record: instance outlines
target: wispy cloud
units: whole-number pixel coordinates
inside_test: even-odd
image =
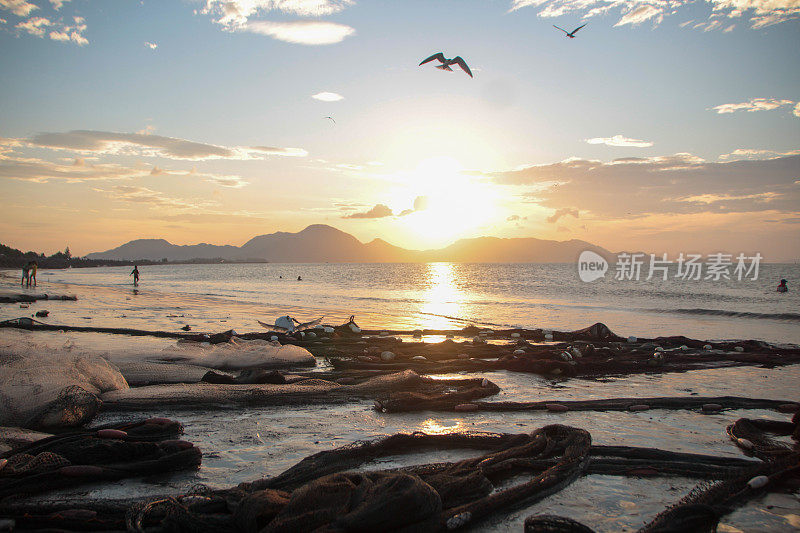
[[[538,15],[542,17],[556,17],[578,13],[585,19],[615,11],[619,12],[621,16],[615,26],[638,24],[651,19],[657,25],[667,16],[679,13],[686,9],[694,8],[693,15],[697,8],[709,2],[712,6],[712,11],[709,17],[709,23],[703,23],[702,28],[706,31],[718,29],[724,24],[716,18],[721,17],[732,19],[749,19],[752,28],[761,28],[789,20],[800,18],[800,3],[796,0],[708,0],[701,2],[697,0],[638,0],[634,1],[612,0],[512,0],[510,11],[514,11],[525,8],[539,8]],[[685,22],[682,27],[690,25]]]
[[[530,201],[566,215],[579,204],[581,216],[597,220],[619,220],[656,214],[747,213],[768,211],[787,214],[797,214],[800,201],[797,170],[800,166],[800,155],[725,162],[709,162],[690,154],[676,154],[669,156],[618,159],[608,162],[580,159],[571,159],[551,164],[530,166],[517,170],[490,174],[495,183],[519,187]],[[618,200],[622,197],[626,198],[625,203]]]
[[[586,142],[590,144],[604,144],[609,146],[622,147],[649,147],[653,146],[653,142],[624,137],[623,135],[615,135],[607,138],[594,138],[586,139]]]
[[[134,168],[112,164],[88,164],[82,159],[76,159],[71,163],[58,163],[35,158],[9,157],[3,157],[0,161],[0,178],[42,183],[53,181],[64,181],[70,183],[77,183],[91,181],[128,179],[145,176],[149,173],[145,168]]]
[[[737,149],[730,153],[722,155],[718,158],[722,161],[741,160],[755,160],[772,159],[780,157],[795,155],[800,155],[800,150],[784,151],[785,152],[765,149]]]
[[[22,17],[28,16],[33,11],[40,8],[38,6],[25,0],[0,0],[0,9],[6,10],[17,16]]]
[[[546,218],[547,223],[555,223],[561,218],[565,216],[572,216],[579,219],[579,210],[576,208],[560,208],[555,211],[552,215]]]
[[[156,191],[147,187],[130,185],[118,185],[109,190],[95,189],[95,190],[106,194],[110,199],[141,204],[146,204],[153,207],[168,208],[182,210],[193,210],[207,207],[215,204],[215,202],[202,199],[187,200],[168,196],[162,192]]]
[[[378,204],[367,211],[354,213],[344,216],[341,218],[350,219],[372,219],[383,218],[393,216],[392,210],[387,206],[383,204]]]
[[[328,102],[335,102],[343,100],[345,98],[341,95],[336,93],[330,92],[321,92],[311,96],[311,98],[321,101]]]
[[[244,31],[269,36],[281,41],[298,44],[313,45],[322,45],[339,43],[349,36],[355,34],[355,30],[349,26],[337,23],[324,21],[297,21],[285,22],[263,21],[249,22],[240,28]]]
[[[30,146],[87,153],[127,155],[193,160],[224,159],[262,159],[268,156],[279,156],[302,157],[308,155],[304,149],[296,148],[262,146],[242,147],[228,147],[157,135],[137,133],[123,133],[88,130],[74,130],[69,132],[55,133],[40,133],[28,139],[17,139],[17,141]]]
[[[751,112],[772,110],[795,104],[793,100],[770,98],[751,98],[748,102],[724,104],[711,108],[719,114],[723,114],[734,113],[738,111],[744,111]],[[795,114],[797,117],[797,108],[795,108]]]

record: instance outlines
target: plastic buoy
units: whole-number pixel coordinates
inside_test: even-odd
[[[765,486],[770,482],[769,477],[763,475],[757,476],[749,480],[747,484],[750,488],[755,489],[763,488]]]
[[[519,338],[520,336],[520,334],[516,332],[513,333],[512,332],[510,336],[513,338]]]
[[[525,350],[521,349],[518,349],[514,351],[513,354],[517,355],[521,355],[526,353]]]
[[[97,431],[97,435],[99,438],[116,439],[123,439],[127,437],[127,433],[125,431],[114,429],[103,429]]]
[[[389,361],[394,360],[396,356],[393,352],[389,351],[385,351],[380,354],[380,358],[384,361]]]
[[[737,346],[733,349],[737,352],[743,352],[744,350],[744,348],[740,346]]]
[[[686,345],[682,345],[678,348],[682,351],[686,351],[689,350],[689,347]]]
[[[330,333],[334,333],[334,328],[332,327],[326,326],[322,328],[324,332],[330,334]]]
[[[427,361],[427,358],[423,356],[419,355],[411,358],[412,360],[421,361]]]
[[[546,333],[544,336],[545,339],[548,340],[553,340],[553,338],[554,338],[552,333]]]
[[[712,345],[708,344],[707,344],[703,346],[704,351],[705,350],[711,350],[713,349]]]
[[[454,406],[454,411],[459,412],[474,412],[479,410],[479,406],[475,404],[469,403],[465,403],[463,404],[459,404]]]
[[[563,412],[568,411],[568,407],[564,405],[555,403],[550,403],[546,404],[546,406],[547,411],[556,412]]]
[[[646,404],[636,404],[629,406],[628,410],[631,411],[645,411],[650,409],[650,406]]]

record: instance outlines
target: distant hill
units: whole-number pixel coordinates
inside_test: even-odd
[[[279,232],[255,237],[240,247],[205,244],[189,245],[174,245],[163,239],[142,239],[131,241],[117,248],[103,252],[88,254],[88,259],[116,259],[131,260],[135,259],[181,261],[218,258],[232,261],[255,260],[284,263],[325,262],[425,262],[434,261],[511,263],[516,262],[574,262],[583,250],[592,250],[609,258],[613,255],[603,248],[581,240],[558,241],[529,238],[509,238],[482,237],[460,240],[442,249],[421,251],[409,250],[394,246],[378,238],[368,243],[363,243],[351,235],[328,225],[314,224],[297,233]]]

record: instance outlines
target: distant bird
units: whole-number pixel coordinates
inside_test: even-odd
[[[575,38],[575,34],[582,28],[588,24],[589,23],[582,25],[575,29],[571,32],[567,32],[567,31],[557,26],[553,25],[556,28],[562,31],[567,35],[565,36],[572,39]]]
[[[435,67],[439,69],[449,71],[453,70],[449,67],[452,65],[458,65],[472,78],[473,76],[471,71],[465,61],[459,56],[452,59],[447,59],[442,52],[440,52],[431,56],[420,63],[419,66],[434,60],[437,60],[442,64]]]
[[[327,119],[328,119],[332,121],[335,126],[336,122],[332,117],[328,116],[322,118]]]

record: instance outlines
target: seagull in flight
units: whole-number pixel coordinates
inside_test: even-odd
[[[334,125],[336,125],[336,121],[330,116],[327,116],[322,118],[327,119],[328,119],[332,121]]]
[[[457,65],[472,78],[473,74],[464,60],[459,55],[452,59],[447,59],[442,52],[439,52],[422,61],[419,66],[434,60],[438,60],[442,65],[436,65],[436,68],[448,71],[452,71],[451,65]]]
[[[566,34],[566,37],[571,39],[575,38],[575,34],[582,28],[588,24],[588,23],[582,25],[575,29],[571,32],[567,32],[567,31],[557,26],[553,25],[556,28],[562,31]]]

